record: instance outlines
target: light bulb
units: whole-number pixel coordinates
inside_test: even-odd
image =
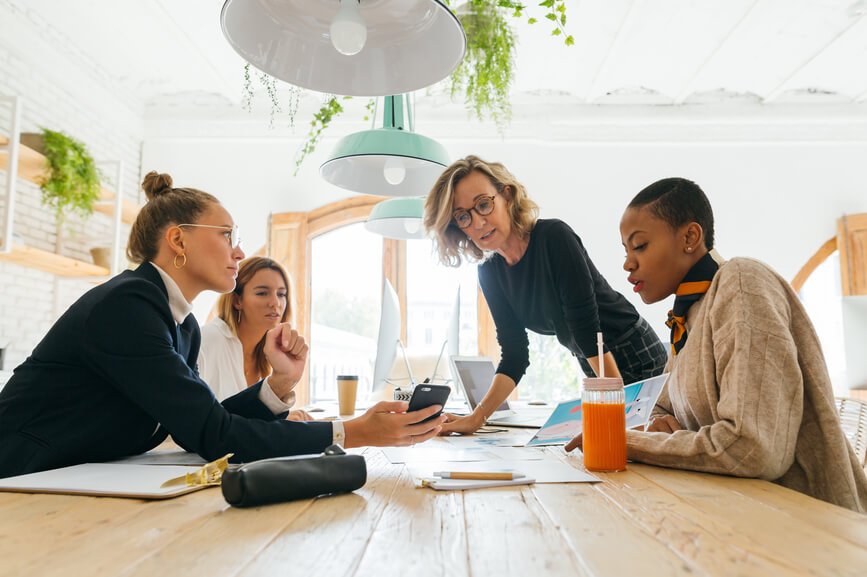
[[[404,181],[406,174],[406,169],[403,160],[399,157],[389,157],[385,162],[383,168],[383,174],[386,181],[392,185],[399,185]]]
[[[359,0],[339,0],[339,8],[330,25],[330,33],[331,41],[335,49],[342,54],[351,56],[356,54],[362,50],[365,44],[367,36],[367,29],[366,24],[360,13]]]
[[[410,234],[414,235],[418,233],[421,227],[421,219],[414,217],[407,217],[403,219],[404,227],[405,231]]]

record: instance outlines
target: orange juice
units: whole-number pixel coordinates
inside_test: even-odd
[[[625,405],[623,401],[619,402],[582,402],[583,422],[583,443],[584,463],[587,470],[600,471],[621,471],[626,469]]]

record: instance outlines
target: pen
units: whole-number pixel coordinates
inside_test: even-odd
[[[433,473],[434,476],[445,479],[458,479],[481,480],[511,480],[525,477],[524,474],[508,472],[454,472],[442,471]]]

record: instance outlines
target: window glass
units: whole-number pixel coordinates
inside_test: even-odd
[[[815,269],[802,286],[799,296],[817,332],[828,368],[835,394],[845,396],[849,396],[846,384],[846,365],[843,335],[841,300],[842,296],[839,252],[835,252]]]
[[[570,351],[561,345],[555,336],[541,335],[528,330],[530,366],[517,387],[519,400],[540,400],[548,402],[559,402],[580,397],[580,385],[584,376],[579,364]]]
[[[337,400],[336,376],[340,374],[357,374],[359,378],[359,399],[363,399],[365,392],[370,390],[380,313],[382,284],[382,237],[366,230],[361,222],[342,227],[314,238],[311,243],[311,308],[310,353],[310,402]]]
[[[458,322],[458,353],[464,355],[478,355],[477,318],[477,273],[475,264],[465,264],[457,269],[439,264],[431,241],[419,240],[407,240],[407,345],[409,354],[419,361],[422,373],[414,376],[419,380],[430,376],[436,363],[437,382],[450,378],[448,348],[439,356],[447,336],[457,295],[460,290],[460,302]]]

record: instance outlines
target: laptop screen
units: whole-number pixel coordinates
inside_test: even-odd
[[[491,358],[467,358],[453,357],[452,360],[463,389],[471,408],[474,409],[483,398],[491,386],[495,373],[495,367]],[[508,402],[504,401],[497,411],[504,411],[509,410]]]

